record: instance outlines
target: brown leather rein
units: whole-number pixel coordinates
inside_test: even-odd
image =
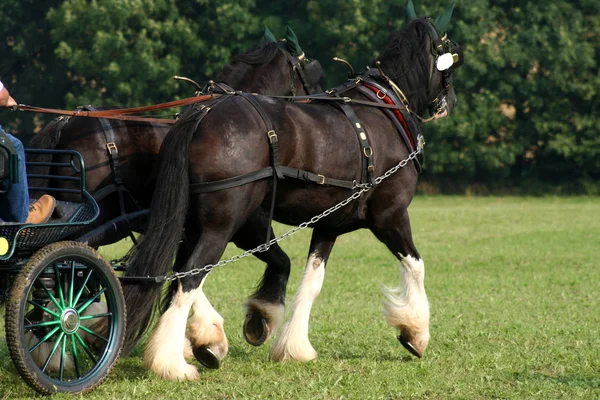
[[[206,101],[221,96],[221,94],[210,94],[183,99],[154,105],[130,108],[103,110],[93,111],[77,110],[73,111],[57,109],[37,107],[20,104],[13,107],[13,109],[40,113],[45,113],[77,117],[101,118],[134,121],[140,121],[156,123],[174,124],[177,120],[173,119],[165,119],[149,117],[128,115],[142,112],[146,112],[188,105]]]

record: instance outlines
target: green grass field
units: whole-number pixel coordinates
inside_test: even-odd
[[[381,286],[398,284],[398,262],[370,232],[362,231],[340,237],[328,263],[324,286],[311,314],[310,340],[319,354],[318,361],[305,364],[269,362],[267,355],[272,340],[257,349],[245,343],[242,334],[242,305],[263,272],[263,264],[250,258],[213,272],[204,288],[214,307],[223,315],[231,349],[220,370],[202,370],[201,381],[177,383],[160,381],[143,367],[139,347],[133,355],[120,360],[107,381],[85,399],[230,399],[234,398],[291,399],[398,399],[402,398],[515,399],[600,399],[600,198],[518,198],[416,197],[410,209],[415,242],[425,262],[427,291],[431,305],[431,342],[423,360],[412,357],[395,339],[395,332],[386,325],[381,314]],[[16,374],[3,339],[0,344],[0,398],[27,398],[35,395]],[[306,230],[281,243],[292,259],[292,272],[288,288],[288,303],[294,294],[306,260],[311,230]],[[102,250],[109,259],[126,250],[124,244]],[[229,247],[226,256],[241,252],[234,247]],[[287,227],[278,225],[275,232],[282,233]],[[54,398],[74,398],[65,394]]]

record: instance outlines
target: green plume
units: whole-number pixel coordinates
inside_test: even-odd
[[[299,56],[303,54],[303,51],[299,45],[297,36],[289,26],[287,26],[286,37],[286,41],[288,49],[291,55],[298,57]]]
[[[405,11],[406,11],[406,21],[407,23],[417,18],[416,12],[412,0],[408,0]]]
[[[263,41],[264,43],[277,42],[277,41],[274,35],[269,29],[266,25],[265,27]]]
[[[456,0],[453,0],[449,7],[445,10],[445,12],[434,20],[434,25],[437,29],[442,34],[446,32],[450,21],[455,4]]]

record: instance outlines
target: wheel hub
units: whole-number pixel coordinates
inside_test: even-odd
[[[74,308],[69,308],[64,310],[61,316],[61,326],[63,331],[68,334],[72,334],[77,331],[80,325],[80,318],[78,313]]]

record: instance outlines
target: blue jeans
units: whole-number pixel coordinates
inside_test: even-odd
[[[12,135],[5,132],[0,124],[0,129],[8,136],[15,147],[17,151],[19,160],[19,183],[13,184],[8,192],[4,194],[0,194],[0,220],[7,222],[19,222],[24,223],[28,217],[29,211],[29,198],[28,185],[26,171],[24,147],[21,141]]]

